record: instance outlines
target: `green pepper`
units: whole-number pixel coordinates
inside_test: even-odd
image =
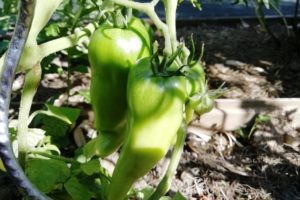
[[[127,116],[127,102],[126,98],[127,90],[127,81],[129,70],[139,59],[150,55],[151,51],[150,44],[150,34],[142,21],[136,18],[132,18],[126,28],[115,28],[106,24],[101,26],[91,37],[89,48],[89,59],[91,66],[91,85],[90,89],[91,103],[94,113],[95,118],[94,123],[99,135],[85,146],[84,151],[86,156],[89,157],[96,155],[104,157],[115,151],[123,142],[125,133]]]
[[[187,96],[186,87],[186,80],[184,76],[157,76],[153,74],[151,58],[143,58],[130,71],[128,81],[128,89],[127,94],[129,110],[129,120],[127,132],[127,137],[114,171],[112,177],[111,182],[107,196],[107,200],[123,200],[129,190],[135,181],[146,174],[158,161],[164,157],[176,138],[176,134],[183,120],[184,106]]]

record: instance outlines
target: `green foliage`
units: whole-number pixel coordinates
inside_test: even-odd
[[[84,101],[89,104],[91,103],[90,91],[88,90],[82,90],[78,92],[80,95],[84,97]]]
[[[48,37],[56,37],[60,36],[60,27],[58,23],[52,23],[44,29],[45,31],[45,35]]]
[[[80,110],[76,108],[62,107],[58,107],[48,104],[46,104],[46,106],[47,110],[40,110],[36,112],[35,111],[35,115],[40,114],[46,115],[46,116],[55,118],[64,122],[69,125],[70,125],[74,124],[79,116],[80,112]]]
[[[268,123],[271,119],[270,116],[262,114],[258,114],[251,120],[250,121],[246,126],[237,130],[237,133],[242,139],[247,141],[251,139],[252,135],[254,134],[257,129],[257,126],[260,125]]]
[[[46,131],[46,135],[51,136],[51,140],[57,145],[61,147],[68,145],[70,141],[69,142],[69,137],[67,133],[75,126],[76,121],[78,118],[80,114],[80,110],[75,108],[61,107],[56,107],[52,105],[48,104],[46,104],[46,106],[47,110],[39,110],[34,113],[31,117],[35,117],[35,121],[34,119],[33,124],[35,126],[41,126],[42,129]]]
[[[100,164],[99,160],[95,159],[93,159],[91,160],[86,163],[81,164],[81,169],[85,174],[90,176],[96,173],[99,173],[100,171],[100,169],[99,164]]]
[[[200,10],[202,10],[201,3],[197,0],[190,0],[190,3],[196,8]]]
[[[198,9],[198,10],[202,10],[202,7],[200,2],[198,1],[200,0],[189,0],[189,1],[193,6],[194,7]],[[184,0],[178,0],[179,5],[180,3],[184,2]]]
[[[65,162],[51,159],[42,159],[35,158],[27,160],[26,165],[26,171],[27,175],[32,182],[44,193],[48,193],[57,188],[60,188],[62,183],[66,181],[66,180],[70,175],[70,170]]]
[[[11,14],[15,14],[17,11],[18,0],[5,0],[1,1],[3,2],[3,8],[0,10],[0,14],[5,15]]]
[[[0,37],[1,35],[0,44],[0,55],[2,55],[7,48],[9,43],[10,35],[7,33],[12,32],[13,28],[13,25],[15,21],[15,16],[13,15],[9,15],[7,14],[2,16],[3,13],[0,12]]]
[[[64,185],[64,187],[69,194],[72,198],[74,200],[89,200],[93,197],[92,196],[89,191],[87,187],[86,189],[86,186],[80,183],[78,179],[75,177],[71,177]]]

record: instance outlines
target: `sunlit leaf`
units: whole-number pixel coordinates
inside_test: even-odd
[[[67,180],[67,179],[70,175],[70,171],[66,163],[62,161],[49,159],[39,159],[33,158],[35,159],[29,159],[26,163],[26,173],[29,178],[36,186],[39,190],[45,193],[47,193],[53,190],[59,184],[61,184]]]
[[[79,181],[76,177],[71,177],[64,185],[64,187],[69,194],[73,199],[74,200],[88,200],[92,199],[92,196],[87,188],[82,184]]]
[[[202,8],[200,2],[197,0],[190,0],[190,2],[193,6],[194,7],[200,10],[202,10]]]

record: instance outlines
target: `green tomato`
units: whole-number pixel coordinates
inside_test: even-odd
[[[204,108],[208,105],[202,102],[202,98],[198,100],[198,98],[195,102],[192,96],[195,95],[200,95],[206,92],[204,87],[206,83],[205,77],[205,73],[203,67],[197,62],[192,66],[190,67],[186,73],[187,87],[188,94],[189,98],[185,108],[186,120],[187,123],[191,122],[193,119],[195,111],[198,115],[200,115],[210,110],[208,110]]]
[[[136,180],[144,175],[154,167],[157,162],[165,156],[168,150],[173,143],[177,133],[183,120],[184,105],[187,97],[186,86],[186,77],[180,76],[162,77],[153,75],[150,58],[143,58],[130,71],[128,81],[128,89],[127,94],[129,110],[129,121],[125,143],[122,149],[120,157],[113,173],[109,190],[106,200],[123,200],[131,187]]]
[[[90,157],[96,154],[101,157],[105,157],[115,151],[123,143],[127,121],[127,102],[126,98],[127,90],[127,81],[129,70],[138,60],[151,54],[150,35],[145,25],[138,18],[133,18],[125,29],[115,28],[105,24],[95,31],[91,38],[89,48],[89,59],[91,66],[91,74],[92,72],[90,92],[93,111],[94,109],[95,126],[99,134],[97,138],[90,141],[84,149],[86,156]]]
[[[195,94],[200,92],[202,89],[201,85],[205,84],[205,73],[203,67],[200,63],[196,62],[194,65],[189,68],[185,76],[187,80],[187,87],[188,95],[191,96]]]

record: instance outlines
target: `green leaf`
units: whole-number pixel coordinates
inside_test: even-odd
[[[47,115],[55,117],[71,125],[71,124],[75,123],[80,114],[80,109],[65,107],[58,107],[48,104],[46,104],[48,111],[47,112],[43,112],[43,114],[47,114]]]
[[[66,123],[65,122],[53,117],[46,116],[42,118],[42,122],[43,124],[42,128],[46,131],[46,134],[51,136],[58,137],[64,137],[68,131],[70,127],[70,125]]]
[[[138,191],[136,196],[142,198],[140,199],[144,199],[147,200],[151,195],[154,191],[154,188],[150,186],[146,186],[146,187],[139,191]]]
[[[80,95],[84,97],[84,101],[89,104],[91,103],[90,92],[90,90],[82,90],[78,91],[79,94]]]
[[[267,115],[259,114],[261,115],[258,115],[256,119],[258,123],[265,123],[270,121],[271,119],[271,117]]]
[[[36,115],[40,114],[55,118],[70,125],[74,124],[79,116],[80,114],[80,109],[74,108],[62,107],[58,107],[48,104],[46,104],[47,110],[39,110],[33,113],[30,117],[30,118],[34,118]],[[38,120],[41,121],[41,119]]]
[[[73,200],[71,196],[70,198],[70,195],[65,192],[67,191],[63,190],[61,191],[55,191],[55,193],[48,194],[48,195],[51,199],[58,200]]]
[[[30,121],[36,116],[37,116],[34,121],[36,127],[38,123],[40,123],[44,124],[46,132],[51,134],[50,135],[64,136],[69,127],[75,123],[80,114],[80,110],[79,109],[64,107],[56,107],[52,105],[46,103],[46,107],[49,109],[47,110],[39,110],[33,113],[28,121]]]
[[[60,34],[60,29],[57,23],[53,23],[51,24],[45,28],[45,32],[46,36],[51,37],[51,36],[54,37],[58,37]]]
[[[102,200],[106,199],[101,197],[102,196],[101,191],[102,193],[103,184],[100,179],[99,176],[99,174],[95,174],[93,175],[84,177],[80,176],[80,183],[86,187],[86,188],[93,197],[93,199],[104,199]]]
[[[6,14],[16,13],[17,11],[17,7],[19,6],[17,6],[19,1],[17,0],[3,0],[3,13]]]
[[[88,175],[93,175],[91,174],[99,173],[100,169],[100,161],[97,159],[92,159],[94,160],[90,160],[89,162],[81,164],[81,168],[84,173]]]
[[[56,188],[57,185],[60,184],[64,183],[70,175],[70,171],[66,163],[62,161],[55,160],[49,159],[39,159],[33,158],[35,159],[29,159],[26,164],[26,173],[29,178],[36,186],[39,190],[45,193],[47,193],[51,191]]]
[[[70,71],[73,72],[74,72],[88,73],[88,67],[84,65],[77,65],[79,66],[72,67]]]
[[[101,196],[102,198],[100,199],[105,199],[105,195],[107,194],[109,188],[110,182],[110,178],[109,178],[106,176],[101,174],[100,176],[101,184],[101,192],[100,190],[101,194]]]
[[[92,196],[87,188],[79,182],[79,180],[75,177],[71,177],[64,185],[64,187],[69,194],[73,199],[74,200],[89,200],[93,197]]]
[[[202,10],[202,8],[200,2],[197,0],[190,0],[190,2],[193,6],[194,7],[198,9],[198,10]]]
[[[11,120],[9,123],[9,127],[10,139],[11,141],[16,140],[17,136],[17,132],[18,120]]]
[[[4,54],[4,51],[8,48],[9,42],[8,40],[4,40],[0,42],[0,56],[3,52]]]

